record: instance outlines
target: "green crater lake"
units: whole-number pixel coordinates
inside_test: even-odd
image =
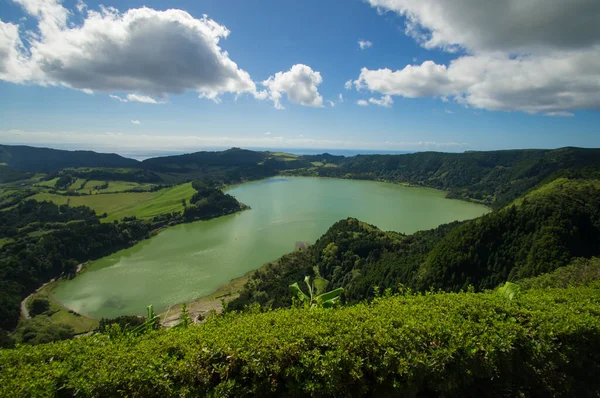
[[[54,291],[54,297],[68,308],[95,318],[112,317],[128,314],[145,314],[146,305],[153,304],[156,311],[162,311],[174,304],[188,301],[212,293],[220,286],[293,250],[297,241],[313,243],[336,221],[351,217],[373,224],[384,230],[392,230],[407,233],[433,228],[443,223],[474,218],[487,213],[489,209],[481,205],[445,198],[445,192],[426,188],[413,188],[393,184],[365,181],[293,177],[289,178],[276,177],[244,184],[231,188],[227,192],[252,208],[244,212],[211,220],[180,225],[163,231],[153,238],[94,262],[87,270],[71,280],[60,283]]]

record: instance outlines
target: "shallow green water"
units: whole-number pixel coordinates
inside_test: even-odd
[[[310,178],[275,178],[240,185],[227,191],[252,209],[241,213],[212,220],[177,226],[163,231],[156,237],[97,261],[86,271],[72,280],[60,284],[54,291],[54,296],[66,306],[78,312],[97,318],[131,314],[144,314],[146,305],[153,304],[158,312],[174,304],[192,300],[197,297],[209,294],[221,285],[293,250],[297,241],[315,242],[335,221],[349,217],[354,217],[384,229],[408,233],[431,228],[443,223],[477,217],[489,211],[485,207],[461,201],[445,199],[445,192],[422,188],[411,188],[391,184],[363,181]]]

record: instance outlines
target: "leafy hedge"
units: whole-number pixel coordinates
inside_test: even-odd
[[[372,303],[330,310],[317,309],[309,310],[295,309],[228,315],[210,318],[205,324],[184,329],[158,331],[142,337],[127,336],[113,339],[101,334],[39,346],[0,351],[0,396],[141,396],[145,397],[186,396],[364,396],[524,396],[539,397],[566,396],[596,396],[600,390],[597,376],[600,372],[600,297],[598,290],[590,288],[529,290],[513,301],[492,293],[457,293],[396,296],[377,299]]]

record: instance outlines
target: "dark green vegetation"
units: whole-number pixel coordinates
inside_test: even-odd
[[[575,260],[568,266],[559,268],[552,272],[535,277],[523,279],[519,283],[521,290],[533,289],[577,287],[582,286],[589,287],[595,284],[600,278],[600,258],[594,257],[589,259],[579,258]]]
[[[513,301],[495,293],[469,293],[406,295],[378,299],[371,303],[336,309],[295,309],[209,318],[203,325],[151,332],[140,337],[99,334],[51,344],[0,351],[0,395],[21,396],[135,396],[154,397],[177,396],[445,396],[470,396],[595,397],[598,391],[597,375],[600,371],[600,303],[596,288],[527,290]]]
[[[587,177],[600,178],[600,149],[566,148],[553,150],[509,150],[501,151],[453,153],[424,152],[402,155],[361,155],[348,158],[322,155],[317,155],[309,158],[337,167],[316,167],[298,172],[303,175],[365,179],[373,179],[414,184],[448,190],[450,197],[474,200],[496,207],[500,207],[509,203],[540,183],[560,176],[576,178]]]
[[[58,150],[46,148],[38,148],[26,146],[18,146],[0,145],[0,163],[5,163],[9,169],[31,172],[50,172],[61,169],[72,167],[134,167],[139,163],[135,160],[125,158],[115,154],[102,154],[91,151],[74,151]]]
[[[201,184],[193,184],[201,190],[195,200],[186,207],[183,213],[166,213],[148,220],[140,220],[135,217],[112,223],[101,223],[99,218],[91,209],[84,207],[57,206],[51,202],[38,202],[34,200],[27,200],[7,210],[0,212],[0,237],[11,237],[12,241],[5,244],[0,251],[0,330],[11,330],[16,326],[19,318],[19,302],[44,283],[60,276],[71,277],[76,274],[78,264],[102,257],[124,248],[129,247],[141,240],[149,237],[161,228],[179,223],[211,218],[236,212],[243,209],[243,205],[229,195],[224,194],[218,187]],[[36,339],[22,339],[27,343],[40,341]]]
[[[0,395],[21,396],[173,396],[265,396],[274,395],[365,396],[597,396],[600,390],[596,375],[600,373],[600,262],[600,151],[574,148],[543,150],[357,156],[348,158],[329,155],[302,156],[237,149],[135,161],[112,155],[87,156],[85,161],[78,160],[81,154],[47,152],[20,147],[2,147],[0,177],[4,183],[0,203],[0,230],[4,241],[0,253],[0,330],[16,330],[12,337],[22,345],[13,350],[0,350]],[[125,317],[100,322],[104,333],[32,347],[28,346],[72,337],[73,328],[50,322],[51,306],[35,297],[28,304],[34,318],[17,324],[20,300],[53,277],[74,275],[79,264],[127,247],[165,227],[187,221],[212,218],[240,210],[244,206],[220,190],[221,186],[279,174],[306,175],[381,180],[446,189],[450,196],[489,204],[497,210],[478,219],[448,224],[410,235],[383,231],[354,219],[338,221],[313,245],[264,266],[251,277],[237,299],[229,303],[225,315],[209,317],[204,324],[154,331],[157,317]],[[200,178],[193,186],[195,193],[179,203],[183,212],[166,212],[143,221],[134,217],[108,222],[89,208],[26,200],[30,195],[63,196],[105,194],[111,186],[147,191]],[[293,308],[291,286],[307,277],[314,281],[314,296],[343,288],[341,309]],[[519,283],[513,298],[493,290],[507,281]],[[0,343],[9,347],[13,342],[0,332]]]
[[[292,294],[286,293],[289,284],[302,279],[303,275],[316,275],[328,282],[326,289],[343,288],[346,301],[352,303],[374,296],[373,287],[398,289],[400,285],[423,291],[430,288],[457,291],[472,286],[477,290],[493,288],[507,280],[516,280],[545,273],[566,265],[575,257],[588,257],[600,255],[600,184],[595,181],[581,180],[569,180],[561,178],[534,190],[516,203],[473,220],[441,226],[433,230],[419,232],[409,236],[394,232],[383,232],[375,227],[353,219],[344,220],[337,223],[313,245],[304,252],[296,252],[283,257],[274,264],[265,266],[253,275],[238,299],[231,302],[228,308],[239,310],[252,303],[275,308],[290,306]]]
[[[55,341],[71,339],[74,335],[74,329],[69,325],[52,322],[48,316],[43,315],[39,315],[29,319],[20,322],[13,336],[16,343],[30,345],[35,345],[49,343]]]
[[[425,186],[447,190],[451,197],[473,200],[497,207],[502,207],[541,183],[558,177],[579,178],[600,178],[600,149],[566,148],[551,150],[518,150],[454,153],[424,152],[401,155],[360,155],[351,157],[335,156],[329,154],[300,156],[281,153],[252,151],[236,148],[220,152],[198,152],[190,154],[149,159],[141,162],[112,155],[81,151],[59,151],[41,148],[0,146],[0,163],[4,162],[8,168],[22,172],[56,172],[60,169],[71,168],[65,172],[75,177],[96,180],[113,180],[147,182],[169,184],[209,177],[218,182],[228,184],[268,177],[281,173],[300,175],[379,180]]]

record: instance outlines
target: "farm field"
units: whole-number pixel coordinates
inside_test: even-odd
[[[39,201],[48,200],[58,204],[65,204],[69,203],[72,206],[87,206],[95,210],[97,214],[107,213],[108,217],[102,220],[106,222],[111,222],[115,220],[119,220],[125,217],[150,218],[160,214],[183,210],[182,199],[189,200],[195,192],[190,183],[188,183],[160,190],[155,192],[127,193],[117,193],[79,196],[65,196],[48,193],[38,193],[30,198]]]

